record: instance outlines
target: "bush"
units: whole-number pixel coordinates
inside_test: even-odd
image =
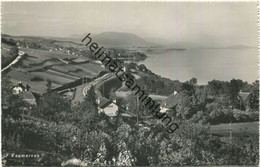
[[[233,115],[236,122],[245,122],[258,121],[259,119],[259,114],[256,110],[256,112],[251,111],[253,112],[247,112],[236,109],[234,110],[233,111]]]
[[[231,109],[225,106],[220,105],[222,104],[217,103],[213,102],[215,103],[208,104],[206,107],[207,113],[208,111],[209,121],[212,124],[214,124],[227,123],[233,120],[234,118],[233,114]]]

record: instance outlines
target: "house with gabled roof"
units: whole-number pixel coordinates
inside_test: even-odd
[[[24,86],[22,82],[20,82],[15,86],[13,87],[12,92],[12,93],[17,95],[19,96],[25,101],[33,105],[36,105],[36,99],[34,95],[30,90],[30,86],[28,85]]]
[[[118,112],[118,107],[115,101],[112,101],[106,98],[102,97],[97,100],[98,106],[98,111],[99,113],[103,112],[104,113],[108,116],[110,117],[114,117],[117,116]]]
[[[241,108],[242,103],[243,104],[246,111],[250,109],[250,99],[252,98],[253,94],[249,92],[242,92],[241,89],[239,93],[238,91],[238,96],[240,103],[240,110]]]
[[[160,112],[164,113],[168,111],[169,110],[175,110],[176,106],[177,106],[181,99],[181,94],[178,94],[175,90],[175,92],[170,95],[170,96],[163,100],[161,104],[160,105],[160,110],[161,108]]]

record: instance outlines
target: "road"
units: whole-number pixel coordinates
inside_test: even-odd
[[[19,50],[17,58],[14,60],[7,66],[0,71],[3,72],[9,68],[13,65],[17,63],[22,57],[25,53],[26,52],[20,51]],[[3,49],[8,50],[10,49],[3,48]]]
[[[113,73],[109,73],[107,74],[103,75],[105,76],[100,77],[89,83],[84,87],[82,92],[85,97],[87,93],[87,92],[90,88],[91,86],[95,86],[97,84],[106,80],[114,75]]]
[[[96,79],[95,80],[88,83],[84,85],[79,85],[81,86],[75,87],[77,88],[75,94],[75,96],[73,100],[75,102],[79,101],[83,101],[84,100],[84,96],[86,96],[87,92],[91,86],[95,86],[95,85],[108,79],[114,75],[113,73],[109,73],[104,75],[103,76]]]

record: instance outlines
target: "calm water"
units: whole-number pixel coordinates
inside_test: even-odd
[[[215,79],[219,80],[228,81],[233,78],[237,79],[241,79],[250,83],[254,82],[258,77],[258,53],[257,49],[189,49],[191,50],[179,51],[175,51],[167,52],[159,54],[154,54],[148,53],[148,58],[138,64],[145,64],[147,68],[151,70],[155,73],[160,75],[174,80],[186,81],[194,77],[198,78],[198,84],[205,84],[209,81]]]

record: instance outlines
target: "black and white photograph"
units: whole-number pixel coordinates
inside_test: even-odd
[[[62,166],[66,167],[109,166],[259,166],[259,161],[259,48],[259,1],[99,1],[1,1],[1,162],[1,166]]]

